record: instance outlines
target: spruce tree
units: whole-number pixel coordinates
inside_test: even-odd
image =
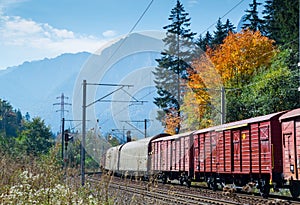
[[[263,3],[258,3],[257,0],[253,0],[253,2],[254,3],[250,4],[249,3],[250,9],[245,11],[246,13],[246,15],[244,19],[243,20],[244,23],[242,27],[243,29],[247,29],[247,28],[254,31],[261,30],[262,30],[263,24],[263,20],[259,18],[258,13],[258,6],[262,4]]]
[[[271,37],[271,33],[274,22],[274,13],[273,0],[265,0],[264,9],[262,12],[263,16],[264,25],[263,26],[262,33],[266,36]]]
[[[176,112],[178,117],[180,117],[180,106],[182,103],[182,97],[184,90],[184,86],[182,86],[182,80],[186,80],[188,78],[188,74],[187,70],[191,68],[190,64],[192,59],[193,42],[193,38],[195,34],[191,31],[190,26],[190,19],[181,2],[177,0],[176,6],[171,10],[171,13],[168,19],[172,23],[162,28],[166,30],[166,36],[163,40],[165,47],[164,51],[161,54],[161,58],[156,60],[158,64],[154,71],[155,79],[154,81],[156,85],[158,97],[154,98],[154,102],[159,108],[163,110],[159,114],[158,119],[162,120],[165,114],[172,110]],[[176,129],[177,133],[179,130],[179,125]]]
[[[214,36],[212,42],[213,47],[215,47],[221,44],[222,44],[223,41],[227,35],[227,32],[226,32],[223,24],[222,23],[220,17],[217,22],[216,29],[216,31],[214,31]]]
[[[300,78],[299,73],[297,77],[298,69],[297,63],[300,61],[299,56],[299,1],[283,0],[267,0],[265,3],[263,12],[264,16],[265,24],[265,32],[268,37],[274,40],[277,45],[281,47],[281,49],[287,49],[291,50],[291,55],[290,55],[287,63],[289,68],[294,71],[295,75],[296,81]]]
[[[235,33],[234,32],[234,30],[237,28],[229,21],[231,20],[227,19],[225,24],[224,25],[224,31],[226,32],[226,36],[227,36],[229,32]]]
[[[204,37],[203,38],[201,34],[200,34],[195,43],[197,47],[195,52],[196,58],[201,54],[207,50],[207,47],[212,47],[212,41],[213,37],[212,36],[209,32],[208,30]]]
[[[298,49],[299,23],[299,1],[283,0],[266,0],[264,7],[263,15],[264,13],[265,26],[266,32],[268,36],[276,41],[276,44],[285,46],[285,48],[291,48],[296,53]]]
[[[220,17],[217,22],[216,29],[216,31],[214,31],[214,35],[212,41],[211,39],[211,43],[213,47],[217,47],[218,45],[222,44],[224,39],[227,37],[229,32],[234,32],[235,27],[234,26],[230,21],[231,20],[227,19],[225,24],[222,24]]]

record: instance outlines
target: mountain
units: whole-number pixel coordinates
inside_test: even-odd
[[[246,15],[247,14],[243,15],[238,23],[238,27],[237,25],[236,31],[238,32],[242,31],[242,28],[244,24],[247,24],[251,22],[248,20],[245,21]]]
[[[156,94],[155,86],[153,81],[154,77],[152,72],[157,64],[155,60],[159,57],[163,46],[160,33],[146,32],[142,33],[135,33],[121,37],[110,42],[101,48],[94,54],[84,52],[73,54],[63,54],[55,58],[51,59],[46,58],[42,60],[30,62],[26,62],[21,65],[13,67],[0,71],[0,98],[6,100],[16,109],[20,109],[24,116],[27,111],[31,118],[38,116],[45,120],[46,124],[50,126],[53,132],[55,133],[60,131],[60,105],[53,105],[61,102],[59,98],[62,93],[69,98],[64,102],[73,104],[72,106],[66,105],[64,109],[70,111],[65,113],[65,118],[69,120],[74,118],[77,122],[66,122],[66,128],[70,128],[75,127],[74,131],[80,131],[80,122],[82,111],[82,84],[84,78],[88,83],[109,84],[122,84],[133,85],[129,88],[125,87],[115,92],[116,87],[108,87],[89,85],[87,89],[87,102],[90,103],[107,95],[102,102],[95,103],[87,111],[88,129],[95,126],[98,121],[97,127],[101,127],[101,133],[107,133],[113,130],[131,131],[133,137],[139,138],[144,137],[144,123],[133,123],[129,125],[128,121],[141,121],[148,120],[147,127],[147,135],[156,134],[162,130],[161,124],[155,119],[157,110],[153,102],[153,98]],[[119,104],[117,101],[123,101]],[[136,103],[134,101],[138,99]]]
[[[38,116],[46,120],[44,121],[57,131],[60,118],[60,114],[55,112],[61,108],[58,106],[53,106],[53,103],[59,102],[56,98],[63,93],[67,96],[71,97],[76,78],[82,66],[91,54],[86,52],[74,54],[63,54],[55,58],[51,59],[46,58],[42,60],[30,62],[26,62],[21,65],[13,67],[0,71],[0,98],[8,101],[16,109],[20,109],[23,115],[27,112],[30,114],[31,118]],[[71,107],[67,107],[65,108],[71,111]]]

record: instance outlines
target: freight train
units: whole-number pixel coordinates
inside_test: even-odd
[[[104,168],[111,171],[116,174],[148,178],[151,176],[156,176],[164,182],[171,180],[178,180],[182,184],[190,186],[192,182],[206,182],[208,186],[213,189],[228,184],[234,185],[236,187],[243,187],[255,184],[259,191],[264,197],[268,196],[271,188],[278,190],[282,188],[288,188],[292,196],[296,199],[300,194],[300,108],[293,110],[280,112],[216,126],[208,128],[175,135],[161,134],[135,141],[130,142],[108,149],[105,156]]]

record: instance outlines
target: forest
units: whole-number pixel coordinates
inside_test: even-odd
[[[298,89],[300,81],[298,64],[299,60],[299,2],[286,0],[267,0],[263,3],[253,0],[244,14],[242,28],[237,28],[227,19],[218,19],[214,32],[206,31],[198,35],[190,29],[191,21],[181,2],[179,0],[169,16],[170,24],[164,27],[167,36],[163,39],[166,46],[165,50],[161,52],[161,57],[157,59],[158,65],[154,72],[158,98],[153,99],[159,110],[157,119],[161,120],[167,132],[172,134],[192,130],[204,128],[211,126],[291,109],[300,107],[300,99]]]

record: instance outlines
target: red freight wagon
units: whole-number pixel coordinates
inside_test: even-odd
[[[286,113],[279,118],[281,122],[282,130],[282,134],[283,166],[283,176],[287,183],[286,183],[289,187],[293,197],[298,197],[300,194],[300,108]]]
[[[192,132],[189,132],[157,139],[152,141],[152,149],[153,147],[152,154],[153,152],[152,159],[152,170],[154,173],[158,173],[159,178],[161,178],[165,183],[169,179],[171,180],[176,179],[180,180],[181,183],[185,182],[189,182],[187,177],[190,175],[192,164],[191,160],[193,159],[191,156],[192,149],[191,148],[192,145],[191,140]]]
[[[277,113],[268,115],[230,123],[198,131],[194,133],[194,145],[198,145],[194,149],[194,154],[200,162],[194,161],[194,176],[196,180],[207,181],[209,186],[214,187],[219,183],[233,183],[239,186],[243,186],[252,181],[256,181],[260,184],[261,190],[264,194],[269,194],[269,182],[276,182],[279,186],[281,182],[282,164],[279,162],[282,161],[281,142],[281,127],[278,119],[282,113]],[[279,148],[274,153],[273,147]]]

